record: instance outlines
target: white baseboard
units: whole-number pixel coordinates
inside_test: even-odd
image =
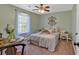
[[[74,50],[75,56],[76,54],[76,46],[75,48],[74,43],[72,39],[72,46]]]

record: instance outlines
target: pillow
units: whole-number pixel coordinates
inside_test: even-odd
[[[37,31],[39,32],[44,31],[46,29],[42,28]]]
[[[42,33],[50,34],[51,33],[47,30],[43,30],[45,31],[42,31]]]
[[[50,34],[50,32],[46,29],[44,28],[40,31],[43,33]]]
[[[53,29],[54,34],[55,33],[59,31],[57,29]]]
[[[58,32],[58,29],[52,28],[54,29],[50,29],[48,30],[50,33],[51,34]]]
[[[56,32],[56,30],[54,29],[47,28],[43,28],[41,31],[44,33],[52,34]]]
[[[53,29],[47,28],[42,28],[40,31],[43,33],[52,34],[58,32],[58,29],[56,28],[51,28]]]

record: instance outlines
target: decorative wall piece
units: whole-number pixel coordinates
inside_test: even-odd
[[[50,16],[48,19],[48,23],[51,27],[52,26],[56,25],[57,21],[56,23],[56,18],[54,16]]]

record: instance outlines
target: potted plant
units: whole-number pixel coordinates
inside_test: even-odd
[[[8,36],[7,37],[8,41],[11,42],[15,40],[14,29],[11,27],[10,26],[8,23],[5,29]]]

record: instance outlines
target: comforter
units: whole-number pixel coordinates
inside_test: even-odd
[[[58,31],[57,33],[49,34],[43,33],[37,32],[39,33],[30,34],[32,35],[28,38],[31,39],[33,41],[38,42],[39,46],[41,46],[47,48],[48,48],[49,51],[55,51],[55,48],[58,42],[59,35]]]

